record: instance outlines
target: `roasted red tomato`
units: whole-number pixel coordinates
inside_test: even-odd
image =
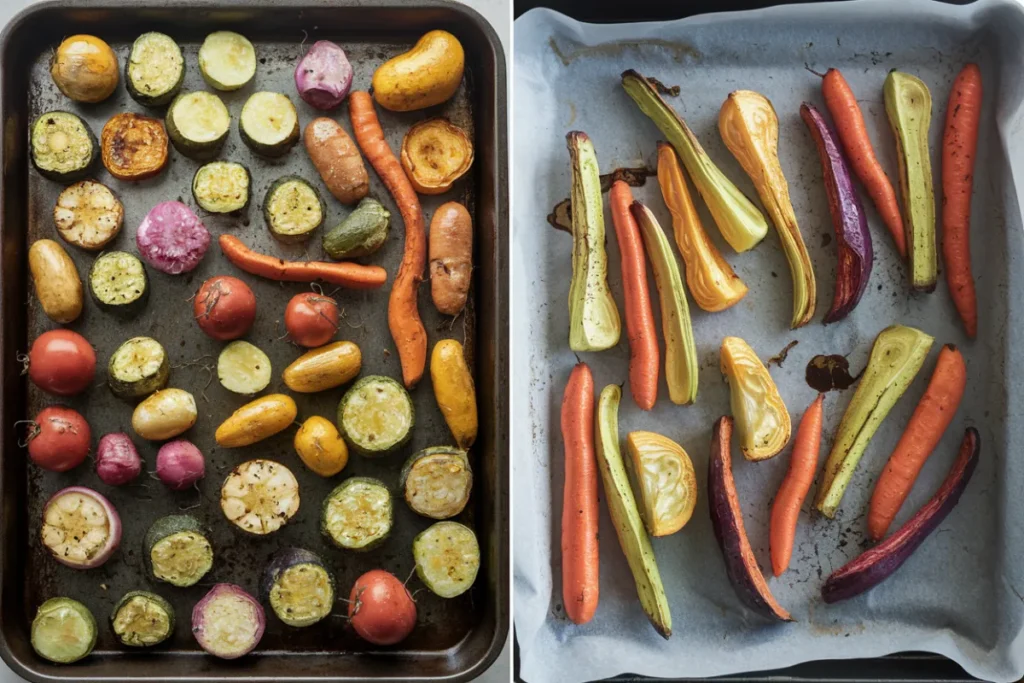
[[[31,461],[41,468],[58,472],[64,472],[77,466],[85,460],[89,452],[91,440],[91,430],[84,417],[76,411],[63,406],[49,406],[40,411],[34,420],[30,422],[30,428],[27,437],[27,449]]]
[[[256,313],[256,298],[251,289],[241,280],[228,276],[218,276],[209,279],[203,283],[194,300],[194,316],[202,331],[212,338],[221,341],[237,339],[246,334],[252,327]]]
[[[299,345],[309,348],[322,346],[333,338],[338,328],[339,320],[339,309],[337,303],[333,298],[312,292],[295,295],[288,303],[285,314],[285,327],[290,338]]]
[[[29,354],[29,377],[34,384],[47,393],[63,396],[71,396],[82,392],[92,384],[95,377],[96,357],[94,349],[82,335],[66,329],[56,329],[45,332],[34,341]]]
[[[391,573],[376,568],[364,574],[355,583],[350,594],[348,614],[351,624],[362,638],[376,645],[393,645],[405,639],[415,626],[417,616],[416,605],[403,583]]]

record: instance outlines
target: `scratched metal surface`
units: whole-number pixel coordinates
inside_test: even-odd
[[[593,680],[622,673],[687,678],[781,668],[809,660],[872,657],[911,649],[945,654],[982,679],[1015,680],[1024,672],[1019,646],[1022,620],[1020,559],[1024,551],[1019,525],[1019,401],[1021,309],[1010,293],[1021,289],[1024,251],[1018,202],[1022,88],[1016,34],[1024,19],[1015,2],[982,1],[961,9],[929,2],[892,3],[865,1],[715,15],[657,24],[587,25],[541,9],[516,20],[514,128],[531,136],[516,137],[513,289],[531,294],[513,301],[513,317],[524,338],[513,350],[513,417],[529,434],[534,448],[512,464],[516,494],[514,587],[516,628],[521,648],[522,678],[535,683]],[[753,185],[721,140],[717,127],[718,110],[729,91],[748,87],[768,96],[780,116],[780,160],[817,277],[817,313],[808,327],[791,331],[791,276],[774,227],[755,250],[738,255],[727,247],[700,199],[696,199],[705,229],[750,290],[730,311],[706,313],[689,300],[700,365],[698,400],[689,408],[672,405],[662,379],[657,407],[648,414],[637,409],[626,388],[619,419],[620,433],[649,428],[680,442],[695,464],[699,495],[693,518],[681,533],[652,540],[674,619],[673,637],[664,642],[647,623],[603,502],[600,523],[600,604],[593,622],[576,627],[563,616],[559,539],[564,457],[558,425],[562,391],[575,358],[566,341],[571,237],[547,226],[546,213],[570,192],[566,131],[583,129],[594,142],[602,171],[655,164],[659,132],[620,87],[620,73],[631,68],[681,88],[681,96],[668,98],[722,170],[758,205]],[[835,247],[817,152],[797,109],[804,99],[824,110],[819,79],[803,69],[841,68],[859,99],[872,139],[889,176],[897,179],[895,149],[881,100],[885,73],[896,67],[920,76],[932,91],[931,149],[936,183],[941,133],[951,80],[967,60],[977,60],[984,74],[985,98],[973,199],[973,251],[981,324],[976,342],[965,339],[942,275],[933,295],[909,295],[906,273],[875,210],[864,198],[876,253],[870,285],[857,309],[844,322],[822,326],[835,285]],[[750,541],[775,597],[798,619],[795,624],[769,625],[742,607],[729,584],[710,524],[706,492],[712,421],[729,411],[729,391],[719,369],[718,346],[726,335],[743,336],[765,361],[796,340],[786,362],[770,371],[796,424],[816,393],[804,381],[805,364],[816,354],[844,354],[859,373],[879,330],[897,322],[922,328],[937,339],[926,364],[873,438],[833,521],[809,513],[812,497],[804,504],[790,570],[780,578],[770,577],[767,522],[771,501],[789,463],[789,447],[773,460],[750,464],[734,453],[734,468]],[[959,505],[893,578],[857,599],[826,607],[818,594],[825,577],[867,547],[863,516],[873,484],[928,382],[940,345],[949,341],[964,348],[970,379],[963,403],[896,520],[899,525],[932,495],[948,469],[967,424],[982,432],[982,460]],[[594,370],[596,389],[627,380],[628,344],[624,325],[619,345],[605,352],[578,354]],[[825,459],[852,391],[828,393],[821,458]],[[605,203],[609,286],[623,312],[619,251]],[[664,229],[672,225],[654,177],[633,193],[653,209]]]

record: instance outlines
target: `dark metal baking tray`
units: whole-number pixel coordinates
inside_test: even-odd
[[[373,0],[347,5],[307,0],[170,3],[157,0],[77,0],[73,3],[42,3],[15,17],[1,36],[3,133],[0,244],[2,381],[0,567],[0,654],[16,673],[32,681],[150,681],[249,680],[254,681],[467,680],[482,672],[501,651],[508,623],[507,205],[505,60],[496,34],[476,12],[445,0]],[[88,463],[64,475],[28,467],[15,422],[56,401],[29,386],[17,357],[41,331],[57,326],[42,314],[28,281],[25,253],[32,240],[55,236],[51,211],[61,187],[30,169],[27,126],[35,115],[56,107],[77,112],[97,134],[109,116],[122,111],[148,112],[129,98],[122,85],[106,103],[84,106],[60,96],[47,72],[49,53],[67,34],[92,32],[110,42],[123,62],[132,39],[146,31],[165,31],[183,45],[187,64],[186,89],[204,89],[195,58],[199,43],[211,30],[236,30],[254,41],[259,62],[255,82],[234,93],[221,93],[235,121],[248,94],[263,88],[287,93],[298,105],[301,126],[319,114],[296,98],[291,72],[305,45],[321,37],[343,44],[355,68],[355,88],[367,89],[373,69],[435,27],[457,34],[467,53],[465,82],[452,101],[426,111],[398,115],[378,109],[389,144],[396,151],[411,122],[442,114],[473,131],[477,157],[470,175],[445,196],[423,199],[427,217],[444,200],[465,201],[474,218],[476,267],[470,308],[462,318],[445,320],[433,309],[428,286],[420,287],[420,307],[431,343],[450,336],[465,341],[476,379],[481,433],[471,455],[475,476],[473,499],[460,520],[476,527],[484,558],[474,590],[452,601],[417,591],[419,624],[407,641],[393,648],[373,648],[358,638],[342,617],[332,617],[306,630],[286,627],[270,613],[266,633],[255,654],[229,663],[202,654],[189,631],[191,608],[213,582],[232,581],[255,593],[265,560],[279,548],[297,544],[322,554],[333,568],[342,598],[359,574],[383,566],[403,579],[412,571],[411,540],[431,521],[415,515],[397,498],[394,533],[383,546],[363,555],[331,548],[317,532],[320,502],[338,481],[350,475],[376,475],[396,490],[402,460],[420,447],[451,442],[426,377],[413,394],[418,419],[412,442],[402,452],[376,461],[353,455],[344,473],[327,481],[303,467],[292,449],[292,430],[244,449],[217,449],[212,437],[215,426],[248,399],[223,390],[209,371],[222,345],[204,336],[192,320],[189,299],[206,278],[222,273],[242,277],[253,289],[259,301],[257,323],[247,338],[268,352],[275,370],[269,391],[283,390],[279,372],[301,352],[282,338],[284,304],[308,284],[269,282],[242,273],[226,262],[215,242],[198,269],[184,276],[168,276],[149,269],[154,296],[136,320],[118,320],[87,303],[82,318],[67,326],[85,335],[98,349],[98,385],[66,403],[87,415],[96,439],[105,432],[128,430],[132,408],[102,386],[107,359],[121,341],[141,333],[161,340],[172,359],[171,384],[194,392],[200,407],[199,422],[187,435],[206,453],[208,472],[197,491],[174,493],[143,475],[142,484],[117,489],[101,484]],[[112,499],[126,525],[120,550],[104,567],[87,571],[72,570],[52,562],[38,542],[40,508],[50,493],[73,483],[94,487]],[[292,523],[266,539],[243,538],[223,518],[217,502],[223,477],[232,466],[258,456],[284,462],[298,477],[303,504]],[[212,528],[217,560],[202,584],[181,590],[148,578],[142,562],[142,537],[154,518],[188,508]],[[278,244],[269,234],[259,210],[266,187],[277,177],[291,172],[320,183],[301,145],[279,161],[257,160],[239,140],[236,124],[220,157],[246,163],[253,176],[252,202],[245,217],[201,216],[214,237],[231,232],[259,250],[295,258],[321,256],[318,237],[303,246]],[[29,643],[29,624],[38,604],[58,594],[82,600],[100,621],[99,641],[93,655],[71,666],[53,666],[34,655]],[[175,635],[164,647],[130,653],[116,643],[106,622],[116,599],[133,588],[154,590],[171,601],[179,617]],[[363,351],[363,374],[400,375],[397,354],[386,328],[387,290],[335,293],[346,315],[337,338],[354,340]],[[114,180],[100,167],[95,176],[113,189],[125,205],[125,226],[111,247],[134,251],[134,231],[147,210],[159,201],[178,198],[196,208],[189,189],[198,164],[172,151],[170,165],[158,178],[134,184]],[[386,189],[371,170],[371,192],[393,212],[393,231],[384,249],[369,260],[384,266],[392,278],[401,257],[404,226]],[[301,419],[316,414],[333,417],[343,389],[296,397]],[[67,246],[84,281],[94,255]],[[327,196],[327,227],[351,211]],[[135,439],[149,470],[153,469],[157,445]],[[347,105],[330,114],[349,128]]]

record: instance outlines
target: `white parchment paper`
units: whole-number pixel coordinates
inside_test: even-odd
[[[1024,588],[1021,490],[1024,483],[1020,343],[1024,339],[1021,216],[1017,198],[1021,192],[1024,11],[1010,0],[982,0],[964,8],[936,3],[863,0],[699,17],[663,24],[582,25],[550,11],[534,10],[515,23],[513,303],[513,418],[519,446],[514,465],[515,621],[522,654],[522,678],[530,683],[570,683],[629,673],[657,676],[705,676],[778,668],[809,660],[872,657],[910,649],[946,654],[978,677],[1008,682],[1024,675],[1021,639]],[[600,604],[594,621],[578,627],[563,617],[559,543],[564,461],[558,419],[563,386],[575,359],[567,342],[571,237],[548,226],[544,216],[569,193],[569,163],[564,138],[567,130],[585,130],[594,141],[603,173],[622,166],[654,165],[659,132],[621,89],[619,74],[629,67],[682,89],[681,96],[669,99],[726,174],[753,199],[757,193],[717,134],[717,111],[730,90],[755,89],[771,99],[780,118],[780,156],[801,228],[817,274],[818,308],[810,326],[790,331],[791,277],[774,228],[754,251],[738,255],[728,248],[696,194],[705,228],[751,292],[729,311],[709,315],[690,302],[701,370],[697,405],[682,408],[669,402],[663,378],[656,410],[643,414],[625,391],[619,430],[653,429],[681,443],[694,461],[701,495],[692,520],[680,533],[653,541],[675,624],[671,640],[663,641],[647,623],[602,499]],[[718,347],[723,335],[742,335],[765,360],[796,339],[785,365],[770,370],[796,423],[815,394],[803,379],[807,360],[819,353],[847,354],[854,373],[863,368],[876,333],[894,322],[920,327],[937,338],[926,366],[880,428],[866,451],[834,521],[810,515],[810,499],[800,520],[791,569],[768,584],[798,622],[771,625],[744,608],[732,591],[711,528],[704,496],[712,421],[728,411],[728,390],[718,369]],[[797,110],[804,99],[824,110],[819,79],[803,68],[840,67],[857,95],[882,164],[896,180],[895,145],[884,114],[881,84],[892,67],[919,75],[931,88],[934,177],[938,183],[940,138],[951,80],[969,59],[980,63],[986,86],[973,201],[973,262],[978,286],[980,326],[976,342],[964,337],[943,278],[933,295],[909,295],[905,271],[873,206],[864,198],[875,248],[874,272],[860,306],[840,324],[821,325],[835,287],[835,248],[817,153]],[[856,599],[827,607],[818,593],[826,576],[867,547],[863,514],[876,478],[928,382],[939,347],[948,341],[964,347],[969,373],[967,394],[949,430],[921,474],[896,523],[901,523],[933,494],[954,457],[966,424],[976,425],[982,436],[982,460],[958,507],[891,579]],[[790,461],[789,450],[762,464],[733,459],[747,530],[761,566],[769,576],[767,525],[770,502]],[[582,354],[595,373],[597,388],[627,380],[628,348],[624,331],[619,346],[599,354]],[[826,457],[851,391],[828,394],[821,461]],[[619,254],[606,205],[610,285],[623,311]],[[670,220],[653,177],[635,192],[669,229]]]

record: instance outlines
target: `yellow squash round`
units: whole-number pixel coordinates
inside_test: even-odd
[[[466,362],[462,345],[456,340],[442,340],[433,347],[430,367],[430,372],[436,401],[458,446],[463,449],[468,449],[476,439],[478,428],[478,418],[474,383]]]
[[[433,30],[422,36],[412,49],[387,61],[376,70],[372,78],[373,95],[379,105],[391,111],[413,111],[442,103],[454,95],[462,79],[464,67],[464,52],[461,44],[455,36],[443,30]]]
[[[297,406],[292,398],[284,394],[271,394],[259,398],[242,406],[218,427],[215,434],[215,439],[218,445],[229,448],[247,446],[267,438],[285,429],[294,422],[297,415]]]
[[[317,475],[324,477],[331,477],[344,469],[348,461],[348,448],[336,427],[330,420],[320,416],[312,416],[303,423],[294,438],[294,448],[304,464]]]
[[[282,379],[290,390],[301,393],[311,393],[323,391],[337,387],[354,379],[361,369],[361,353],[359,347],[351,341],[340,341],[310,350],[291,363],[283,372]]]

